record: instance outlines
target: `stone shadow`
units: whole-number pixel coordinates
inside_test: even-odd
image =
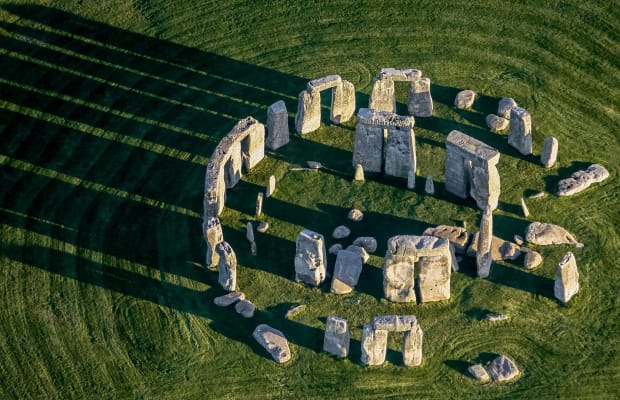
[[[469,362],[461,360],[445,360],[444,363],[447,366],[451,368],[457,372],[463,374],[463,375],[468,377],[470,376],[467,370],[473,364]]]
[[[527,292],[536,295],[541,295],[554,300],[554,280],[552,279],[537,275],[531,272],[527,272],[517,267],[509,267],[494,262],[491,269],[491,273],[488,280],[494,283],[503,285]]]

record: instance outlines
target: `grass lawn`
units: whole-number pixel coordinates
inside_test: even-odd
[[[0,398],[87,399],[302,398],[620,398],[620,315],[618,254],[620,250],[620,8],[612,1],[398,1],[271,1],[54,0],[2,2],[0,10]],[[228,192],[227,208],[221,216],[225,237],[239,257],[238,286],[258,308],[251,321],[212,303],[222,293],[216,273],[204,266],[205,245],[201,235],[204,171],[214,147],[239,119],[251,115],[266,124],[267,106],[281,99],[287,104],[292,132],[298,94],[310,79],[334,73],[355,84],[357,108],[367,107],[372,78],[384,67],[419,68],[431,80],[435,111],[433,117],[416,119],[418,178],[415,191],[405,189],[405,181],[369,174],[365,183],[353,182],[352,154],[355,120],[339,125],[329,123],[329,93],[323,93],[323,127],[273,152]],[[452,275],[450,301],[421,304],[393,304],[382,298],[382,269],[388,238],[398,234],[420,234],[428,226],[465,224],[475,232],[481,215],[473,200],[464,201],[444,192],[445,139],[454,128],[499,149],[502,192],[494,218],[494,234],[509,241],[532,221],[552,222],[570,230],[584,246],[532,246],[544,256],[544,265],[533,271],[522,269],[522,260],[494,263],[489,280],[475,278],[475,261],[464,260],[461,271]],[[364,267],[357,290],[344,296],[329,293],[329,282],[315,289],[294,282],[295,237],[305,227],[324,234],[330,246],[333,227],[345,223],[353,230],[351,237],[376,236],[380,246]],[[400,352],[402,334],[390,335],[386,364],[369,368],[360,363],[361,325],[382,314],[415,314],[424,332],[424,359],[421,367],[404,368]],[[501,97],[512,97],[532,115],[534,155],[524,157],[506,143],[506,135],[489,132],[484,121]],[[523,372],[518,381],[481,385],[466,374],[470,363],[490,361],[497,354],[509,355]],[[330,314],[349,319],[352,337],[350,357],[341,361],[321,351],[325,321]],[[556,265],[568,250],[576,253],[581,290],[566,306],[553,299]],[[607,167],[612,177],[573,197],[556,197],[557,182],[595,162]],[[258,323],[266,323],[286,333],[293,356],[289,364],[277,365],[250,335]],[[546,136],[558,137],[560,148],[557,166],[544,170],[538,158]],[[258,256],[252,257],[244,234],[247,221],[269,221],[269,231],[257,235]],[[263,217],[254,218],[255,198],[272,174],[279,180],[274,196],[265,200]],[[479,93],[471,111],[453,108],[455,94],[466,88]],[[407,84],[397,84],[398,113],[406,113]],[[311,159],[325,166],[318,172],[289,171]],[[423,190],[426,175],[433,175],[437,196],[427,196]],[[366,213],[358,224],[345,219],[352,206]],[[290,320],[284,318],[287,309],[303,303],[307,309]],[[489,313],[507,313],[508,321],[489,322],[482,319]],[[525,197],[532,216],[523,219],[519,199]],[[526,199],[540,190],[549,192],[543,199]]]

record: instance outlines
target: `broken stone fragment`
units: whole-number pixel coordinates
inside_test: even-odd
[[[468,367],[468,371],[471,376],[475,379],[480,381],[485,382],[490,380],[490,377],[486,370],[481,364],[475,364]]]
[[[368,253],[372,253],[371,254],[375,252],[377,248],[377,241],[375,238],[371,237],[359,237],[354,240],[353,245],[363,247]]]
[[[551,168],[555,163],[557,159],[558,151],[558,140],[554,137],[551,136],[544,139],[543,148],[541,154],[541,161],[542,165],[546,168]]]
[[[429,195],[434,195],[435,193],[434,184],[433,179],[431,174],[429,174],[426,179],[425,186],[425,193]]]
[[[572,252],[568,252],[563,258],[558,265],[556,277],[554,284],[554,294],[556,298],[566,304],[579,290],[579,275],[574,254]]]
[[[362,211],[361,211],[357,209],[352,209],[349,211],[348,218],[349,219],[355,222],[359,222],[363,220],[364,215],[363,215]]]
[[[537,267],[542,263],[543,259],[541,254],[533,250],[528,250],[525,254],[523,266],[527,269],[533,269]]]
[[[351,232],[349,228],[343,225],[340,225],[333,230],[332,237],[335,239],[341,239],[345,238],[349,236]]]
[[[526,218],[530,216],[530,213],[528,208],[523,198],[524,197],[521,197],[520,202],[523,215]]]
[[[257,342],[264,348],[265,348],[275,361],[279,363],[284,363],[290,360],[291,355],[287,339],[282,332],[265,324],[260,324],[255,329],[252,335]]]
[[[464,90],[457,93],[454,101],[454,105],[459,109],[464,109],[471,108],[474,102],[476,94],[473,90]]]
[[[448,239],[453,246],[456,253],[459,254],[465,254],[468,245],[471,239],[471,235],[467,229],[463,227],[450,226],[444,225],[439,225],[439,226],[427,228],[423,233],[423,235],[428,235]]]
[[[337,243],[333,245],[328,249],[328,253],[333,255],[337,255],[339,251],[343,250],[343,248],[342,244],[338,243]]]
[[[515,234],[513,238],[514,242],[518,245],[520,246],[521,245],[524,243],[523,237],[522,237],[519,235]]]
[[[506,119],[510,119],[510,110],[515,107],[517,107],[517,104],[515,100],[511,98],[502,98],[498,103],[498,110],[497,114],[501,117]]]
[[[361,259],[363,263],[367,262],[369,258],[369,256],[365,249],[359,246],[354,245],[350,245],[344,250],[347,250],[356,253]]]
[[[493,235],[491,243],[491,257],[492,261],[505,260],[514,260],[520,256],[520,247],[514,243],[506,241]],[[479,233],[477,231],[473,236],[471,243],[467,251],[467,255],[471,257],[476,257],[478,238]]]
[[[560,196],[569,196],[581,192],[593,184],[603,181],[609,177],[609,171],[599,164],[592,164],[584,171],[578,171],[574,173],[568,178],[559,181],[557,195]]]
[[[504,130],[508,128],[509,124],[509,120],[494,114],[489,114],[486,118],[486,122],[487,126],[491,131],[495,132],[499,132]]]
[[[540,192],[538,192],[528,197],[534,199],[538,198],[542,198],[545,197],[546,193],[542,191]]]
[[[257,195],[256,205],[255,212],[255,216],[258,217],[262,214],[262,212],[263,200],[264,196],[263,192],[259,192]]]
[[[214,298],[214,304],[221,307],[226,307],[245,299],[244,292],[234,291],[225,295]]]
[[[507,320],[508,318],[508,316],[504,314],[493,314],[491,315],[486,315],[484,319],[488,321],[498,321]]]
[[[305,310],[306,306],[305,304],[300,304],[302,305],[298,305],[288,310],[286,314],[285,313],[285,318],[290,320],[290,319],[299,314]]]
[[[265,141],[265,146],[271,150],[275,150],[289,143],[289,136],[288,113],[284,101],[280,100],[268,107],[267,124],[267,137]]]
[[[257,227],[257,231],[263,233],[267,231],[269,227],[269,223],[267,222],[261,222]]]
[[[235,304],[235,311],[239,314],[243,316],[245,318],[251,318],[254,316],[255,310],[255,306],[250,301],[243,299],[245,300],[241,300]]]
[[[328,316],[324,335],[323,350],[339,357],[347,357],[349,352],[350,336],[348,323],[346,319],[334,316]]]
[[[322,166],[323,165],[319,162],[313,161],[307,161],[307,164],[309,168],[314,169],[320,169]]]
[[[582,248],[583,244],[579,243],[572,234],[560,226],[548,223],[534,222],[527,226],[525,234],[525,238],[527,242],[539,245],[566,244],[572,244]]]
[[[275,190],[276,186],[276,180],[275,176],[271,175],[268,180],[267,187],[266,185],[265,197],[267,198],[271,197]]]
[[[519,370],[513,361],[509,358],[503,355],[501,355],[492,361],[490,365],[488,366],[487,371],[491,378],[495,381],[504,381],[513,379],[519,374]]]
[[[255,242],[254,233],[252,222],[248,222],[246,226],[246,239],[251,243]]]
[[[357,181],[363,181],[365,180],[363,167],[360,163],[356,164],[355,169],[354,180]]]
[[[342,250],[337,253],[337,258],[335,264],[333,278],[331,284],[331,293],[341,294],[350,293],[358,283],[359,277],[362,271],[362,260],[358,254],[347,250]]]

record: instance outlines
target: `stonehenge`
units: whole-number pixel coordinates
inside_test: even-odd
[[[515,148],[523,155],[528,155],[532,154],[532,142],[531,119],[529,112],[523,108],[517,107],[512,107],[510,110],[510,125],[508,137],[508,144]]]
[[[500,192],[500,178],[496,167],[500,157],[500,151],[456,130],[452,130],[446,140],[445,185],[446,191],[465,199],[469,195],[475,200],[478,207],[483,210],[489,205],[492,210],[497,209]]]
[[[383,68],[372,82],[372,88],[369,100],[369,104],[368,108],[392,113],[396,113],[396,103],[394,87],[394,82],[410,82],[410,86],[408,96],[407,107],[409,114],[418,117],[428,117],[432,116],[433,108],[433,103],[430,91],[430,79],[426,78],[422,78],[420,71],[415,69],[405,69]]]
[[[308,82],[306,90],[302,91],[298,97],[298,107],[295,120],[296,130],[299,134],[306,134],[316,130],[320,127],[321,121],[321,99],[320,92],[328,89],[332,89],[332,95],[330,119],[334,123],[339,124],[348,121],[353,115],[355,111],[355,90],[353,84],[343,79],[337,75],[329,75],[324,77],[312,80]]]
[[[295,270],[295,277],[296,281],[305,283],[313,286],[317,286],[325,280],[326,264],[327,259],[326,254],[325,243],[323,235],[317,233],[307,229],[303,229],[299,234],[296,243],[296,253],[294,262]]]
[[[558,196],[569,196],[580,192],[586,189],[593,184],[601,182],[609,177],[609,171],[599,164],[591,164],[586,170],[582,170],[575,172],[568,178],[559,181],[557,193]]]
[[[404,332],[402,351],[403,357],[403,362],[405,366],[419,366],[422,362],[422,350],[423,332],[415,316],[411,315],[387,315],[385,316],[378,316],[373,319],[372,323],[367,323],[363,325],[363,329],[361,343],[361,362],[366,365],[380,365],[384,362],[386,357],[388,332]]]
[[[539,245],[566,244],[572,244],[578,247],[584,247],[581,243],[577,241],[573,235],[565,229],[557,225],[548,223],[534,222],[526,227],[525,240],[531,243]]]
[[[353,155],[353,166],[360,164],[366,172],[382,172],[383,168],[386,175],[407,179],[410,171],[416,171],[416,147],[413,127],[416,120],[410,116],[402,116],[389,112],[365,108],[361,108],[358,112]]]

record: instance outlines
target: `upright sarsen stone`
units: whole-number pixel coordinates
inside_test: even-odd
[[[423,332],[419,324],[416,323],[412,329],[405,332],[403,339],[403,349],[402,347],[403,362],[405,366],[419,366],[422,362],[422,354]]]
[[[416,81],[411,82],[408,99],[408,110],[409,114],[418,117],[431,117],[433,112],[433,102],[430,91],[430,78],[423,77]]]
[[[339,294],[343,294],[351,292],[357,284],[361,273],[363,264],[361,258],[358,254],[348,250],[340,250],[337,254],[334,270],[333,278],[331,284],[331,292]]]
[[[513,107],[510,111],[510,127],[508,137],[508,144],[517,149],[521,154],[526,155],[532,154],[532,142],[531,119],[530,115],[528,111],[519,107]]]
[[[229,244],[225,241],[217,244],[216,250],[219,256],[218,267],[218,282],[225,290],[234,291],[236,287],[236,274],[237,260],[235,252]]]
[[[385,361],[387,348],[387,343],[388,331],[384,330],[376,330],[371,323],[363,324],[363,328],[361,340],[361,362],[366,365],[380,365]]]
[[[326,249],[323,235],[317,233],[305,228],[298,236],[296,244],[296,253],[294,262],[297,281],[306,283],[310,285],[317,286],[324,281],[326,270]]]
[[[323,350],[339,357],[347,357],[349,352],[350,339],[350,335],[348,323],[346,319],[334,316],[328,316],[327,318],[323,344]]]
[[[572,252],[568,252],[563,258],[558,265],[556,279],[554,285],[554,294],[557,299],[566,304],[579,290],[579,275],[574,254]]]
[[[492,262],[491,248],[493,236],[493,228],[492,209],[488,206],[484,211],[481,219],[477,250],[476,255],[477,275],[482,278],[486,278],[489,276]]]
[[[289,143],[289,134],[288,113],[284,101],[281,100],[268,107],[267,124],[267,137],[265,142],[265,146],[272,150],[276,150]]]
[[[208,217],[203,224],[203,228],[205,239],[207,244],[206,259],[206,265],[209,266],[217,265],[219,260],[219,256],[216,251],[216,247],[219,243],[223,242],[223,234],[221,225],[220,221],[218,217]]]

